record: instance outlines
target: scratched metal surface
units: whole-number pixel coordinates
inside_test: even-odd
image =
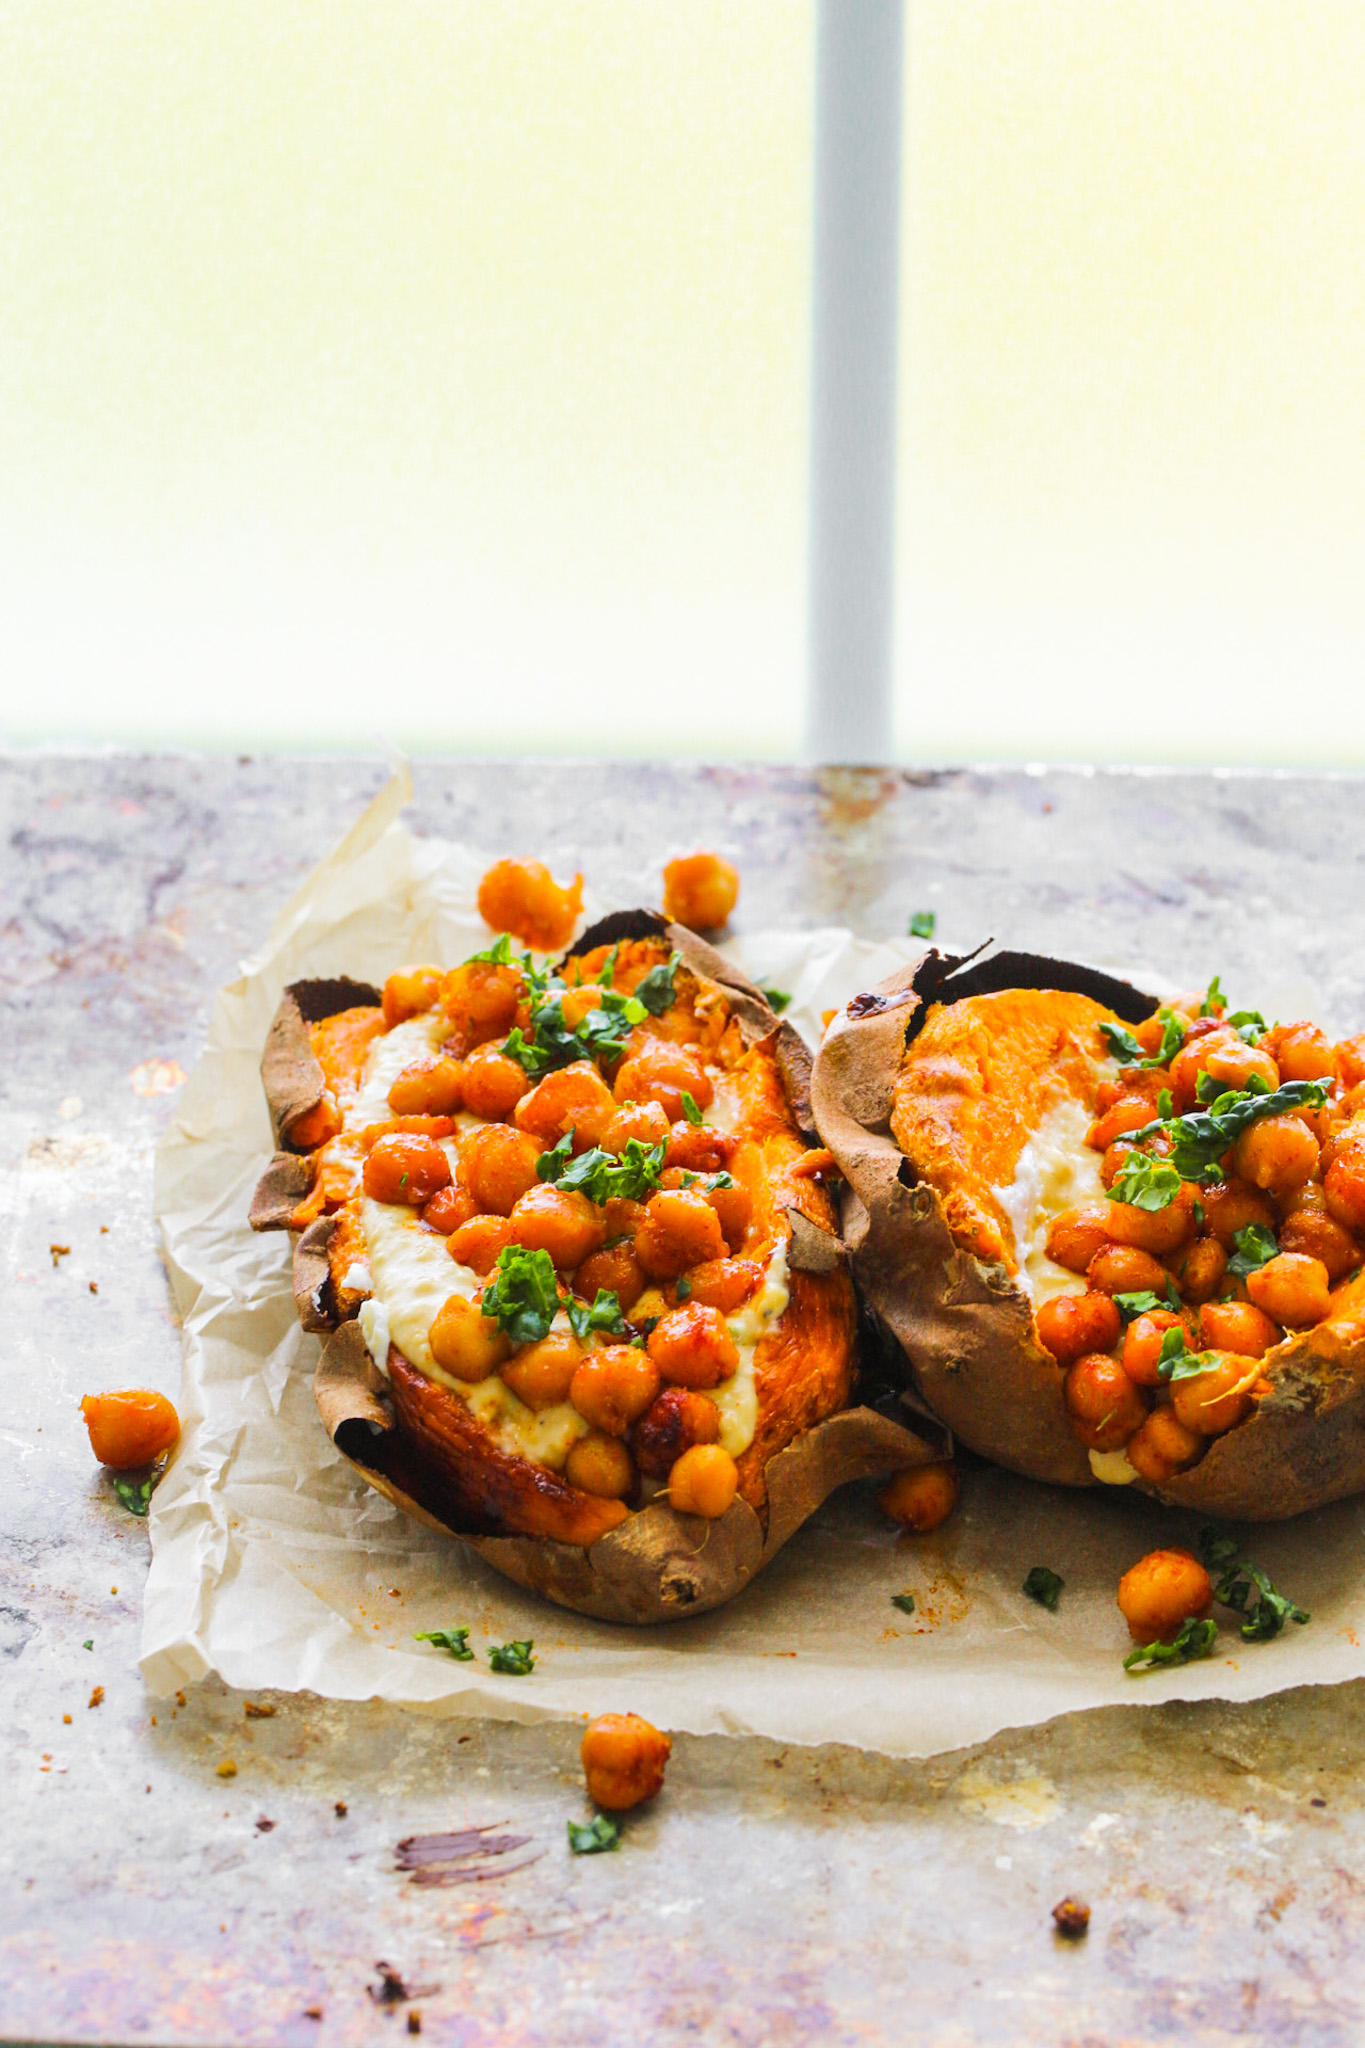
[[[397,2036],[415,2007],[424,2038],[471,2044],[649,2042],[1357,2042],[1365,2031],[1365,1825],[1360,1786],[1365,1686],[1301,1692],[1247,1706],[1148,1706],[1076,1717],[922,1764],[713,1738],[678,1742],[665,1795],[614,1855],[569,1859],[564,1821],[584,1812],[571,1730],[443,1724],[381,1708],[277,1696],[263,1719],[215,1682],[153,1716],[135,1671],[146,1536],[93,1471],[75,1403],[82,1391],[139,1380],[175,1392],[179,1356],[150,1221],[151,1149],[201,1043],[211,994],[382,777],[370,763],[36,758],[0,761],[0,1254],[4,1303],[0,1626],[5,1804],[0,2033],[13,2040],[339,2044]],[[934,906],[945,936],[1144,961],[1187,983],[1220,966],[1233,991],[1312,984],[1339,1029],[1365,1017],[1365,842],[1357,781],[1068,774],[826,772],[430,763],[418,767],[418,827],[581,865],[626,901],[682,842],[721,843],[740,861],[746,924],[843,920],[874,934]],[[394,1866],[400,1837],[493,1823],[529,1841],[506,1856],[466,1859],[458,1885],[420,1888]],[[1048,1909],[1070,1890],[1092,1905],[1089,1939],[1068,1949],[1052,1935]],[[382,1958],[415,1996],[375,2004]]]

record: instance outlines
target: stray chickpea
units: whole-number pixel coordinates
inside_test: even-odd
[[[612,1345],[587,1355],[574,1373],[568,1396],[577,1412],[598,1431],[611,1436],[624,1436],[632,1425],[649,1409],[659,1392],[661,1382],[658,1368],[644,1350],[631,1345]]]
[[[1212,1606],[1212,1587],[1207,1571],[1191,1553],[1176,1548],[1151,1552],[1121,1577],[1117,1601],[1135,1643],[1173,1640],[1184,1620],[1206,1616]]]
[[[507,1216],[524,1193],[540,1184],[537,1169],[541,1149],[536,1140],[505,1125],[488,1125],[473,1132],[460,1149],[460,1176],[482,1211]]]
[[[385,1025],[391,1028],[411,1017],[434,1007],[441,994],[442,976],[440,969],[426,965],[414,965],[397,970],[389,975],[384,985],[381,1006]]]
[[[1282,1331],[1274,1321],[1250,1301],[1207,1302],[1200,1310],[1200,1338],[1203,1347],[1245,1357],[1260,1357],[1281,1341]]]
[[[448,1057],[421,1059],[403,1070],[392,1085],[388,1099],[389,1105],[396,1115],[420,1115],[451,1116],[464,1105],[462,1063]]]
[[[1120,1312],[1108,1293],[1061,1294],[1042,1304],[1036,1312],[1036,1324],[1040,1342],[1060,1364],[1069,1365],[1086,1353],[1110,1351],[1118,1341],[1121,1328]]]
[[[449,1185],[452,1178],[450,1163],[442,1147],[432,1139],[413,1135],[393,1134],[379,1139],[366,1158],[363,1171],[364,1192],[374,1201],[393,1205],[422,1206],[439,1190]]]
[[[510,1219],[513,1240],[530,1250],[545,1250],[560,1271],[572,1271],[603,1246],[607,1227],[601,1210],[580,1192],[542,1183],[528,1190],[515,1204]]]
[[[1048,1258],[1074,1272],[1084,1273],[1099,1251],[1115,1240],[1111,1224],[1111,1210],[1115,1204],[1097,1203],[1062,1211],[1051,1223],[1046,1244]]]
[[[517,1126],[551,1148],[569,1129],[574,1132],[573,1149],[577,1154],[599,1145],[617,1114],[616,1103],[595,1067],[585,1060],[549,1074],[517,1104],[515,1115]]]
[[[1233,1166],[1238,1178],[1273,1194],[1300,1186],[1312,1178],[1318,1167],[1320,1145],[1304,1122],[1292,1113],[1262,1118],[1241,1134],[1233,1149]]]
[[[586,1357],[583,1348],[571,1331],[551,1330],[545,1338],[523,1348],[502,1367],[502,1379],[512,1392],[531,1409],[538,1411],[567,1402],[574,1376]]]
[[[499,1215],[480,1213],[457,1225],[447,1239],[447,1251],[456,1263],[482,1276],[486,1276],[496,1264],[501,1253],[512,1241],[511,1226],[508,1219]]]
[[[695,1445],[680,1456],[668,1474],[668,1491],[670,1503],[677,1512],[693,1514],[709,1519],[718,1519],[726,1513],[734,1500],[738,1486],[738,1471],[734,1459],[717,1443]]]
[[[672,1740],[636,1714],[604,1714],[590,1722],[584,1734],[580,1751],[589,1798],[600,1808],[610,1811],[626,1811],[656,1796],[662,1788]]]
[[[698,1189],[663,1190],[650,1197],[635,1237],[635,1253],[645,1273],[659,1279],[671,1279],[691,1267],[723,1257],[727,1248],[717,1210]]]
[[[1176,1473],[1194,1463],[1204,1447],[1204,1438],[1183,1426],[1169,1407],[1158,1407],[1153,1410],[1125,1447],[1128,1459],[1141,1478],[1155,1484],[1163,1484]]]
[[[633,1492],[636,1481],[635,1467],[629,1451],[623,1442],[609,1435],[592,1433],[576,1441],[567,1454],[563,1475],[570,1485],[598,1498],[621,1499]]]
[[[1287,1328],[1299,1328],[1323,1322],[1330,1315],[1329,1280],[1327,1268],[1320,1259],[1293,1253],[1283,1253],[1247,1277],[1247,1291],[1252,1301],[1270,1317]]]
[[[1171,1383],[1171,1406],[1177,1419],[1187,1430],[1209,1438],[1223,1434],[1245,1418],[1253,1404],[1251,1389],[1258,1374],[1257,1364],[1237,1355],[1214,1354],[1214,1362],[1207,1371]]]
[[[84,1397],[80,1405],[96,1460],[110,1470],[131,1470],[151,1463],[176,1443],[181,1429],[176,1409],[166,1397],[151,1389],[129,1389]]]
[[[490,1042],[475,1049],[462,1064],[462,1083],[465,1108],[474,1115],[492,1121],[503,1121],[511,1116],[528,1090],[528,1078],[522,1067]]]
[[[1064,1398],[1076,1436],[1089,1449],[1105,1452],[1121,1449],[1147,1416],[1149,1403],[1118,1361],[1102,1354],[1088,1354],[1070,1367],[1064,1385]]]
[[[716,929],[724,925],[733,911],[739,893],[739,874],[732,864],[714,853],[700,852],[670,861],[664,868],[664,910],[670,919],[698,930]]]
[[[879,1507],[902,1527],[917,1533],[926,1533],[938,1527],[954,1509],[960,1493],[960,1477],[957,1467],[952,1462],[939,1462],[906,1469],[896,1474],[877,1496]]]
[[[573,884],[567,887],[556,884],[549,870],[540,861],[505,859],[495,864],[483,877],[478,890],[478,911],[492,929],[511,933],[539,952],[551,952],[568,945],[582,907],[582,874],[576,875]]]
[[[733,1374],[738,1365],[738,1348],[719,1310],[690,1301],[664,1315],[646,1340],[648,1353],[665,1382],[703,1391],[714,1387]]]
[[[443,1371],[464,1382],[475,1383],[488,1379],[510,1355],[511,1345],[492,1317],[484,1317],[477,1307],[459,1295],[448,1298],[432,1323],[428,1338],[433,1358]]]

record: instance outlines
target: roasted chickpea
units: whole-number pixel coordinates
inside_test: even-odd
[[[477,1048],[464,1060],[462,1082],[465,1108],[472,1114],[490,1121],[501,1121],[510,1118],[530,1086],[523,1067],[489,1042]]]
[[[452,1183],[432,1196],[422,1209],[422,1224],[442,1235],[448,1236],[478,1213],[476,1204],[465,1188]]]
[[[496,1264],[503,1249],[513,1241],[510,1221],[503,1216],[492,1214],[477,1214],[454,1229],[447,1240],[447,1250],[455,1262],[480,1275],[487,1275]]]
[[[1177,1419],[1186,1429],[1204,1436],[1220,1436],[1241,1421],[1250,1411],[1253,1404],[1252,1389],[1258,1376],[1258,1364],[1239,1355],[1220,1355],[1206,1372],[1171,1382],[1171,1406]]]
[[[685,1280],[690,1300],[708,1305],[726,1315],[734,1313],[757,1288],[762,1278],[763,1268],[754,1261],[722,1258],[690,1268],[678,1281],[679,1292]]]
[[[1111,1350],[1118,1341],[1121,1327],[1120,1311],[1107,1293],[1060,1294],[1037,1308],[1035,1319],[1040,1342],[1060,1364],[1069,1365],[1085,1354]]]
[[[1356,1088],[1365,1078],[1365,1033],[1361,1033],[1338,1043],[1334,1049],[1337,1069],[1343,1087],[1349,1090]]]
[[[623,1436],[656,1400],[661,1384],[658,1368],[644,1350],[632,1345],[612,1345],[589,1354],[576,1369],[568,1395],[577,1412],[596,1429],[610,1436]]]
[[[567,1454],[563,1475],[570,1485],[599,1498],[622,1499],[634,1490],[636,1480],[635,1465],[624,1442],[607,1435],[592,1433],[575,1442]]]
[[[446,1300],[433,1322],[428,1337],[433,1358],[444,1371],[463,1382],[475,1383],[488,1379],[510,1355],[511,1345],[494,1319],[483,1316],[478,1306],[455,1294]]]
[[[1259,1357],[1281,1341],[1283,1331],[1252,1301],[1207,1302],[1200,1310],[1201,1347],[1245,1357]]]
[[[546,1337],[518,1351],[502,1368],[502,1380],[526,1406],[538,1411],[568,1401],[573,1377],[584,1361],[585,1355],[582,1345],[570,1330],[551,1330]]]
[[[1234,1248],[1234,1240],[1237,1233],[1253,1224],[1272,1231],[1275,1224],[1274,1212],[1263,1194],[1241,1181],[1234,1179],[1200,1190],[1199,1198],[1205,1210],[1206,1229],[1230,1254]]]
[[[363,1171],[364,1192],[372,1199],[382,1203],[420,1207],[436,1192],[450,1184],[452,1177],[449,1161],[441,1145],[429,1138],[396,1134],[380,1138],[366,1158]]]
[[[644,1203],[626,1198],[612,1197],[607,1200],[604,1211],[609,1241],[623,1237],[633,1239],[644,1219],[645,1211]]]
[[[1131,1204],[1116,1201],[1109,1204],[1109,1227],[1111,1236],[1118,1242],[1164,1257],[1173,1253],[1196,1233],[1195,1213],[1196,1191],[1191,1183],[1182,1183],[1179,1193],[1167,1207],[1153,1212]]]
[[[1118,1361],[1103,1354],[1087,1354],[1070,1367],[1064,1385],[1064,1398],[1075,1434],[1088,1449],[1104,1452],[1120,1449],[1145,1419],[1149,1407],[1145,1396]]]
[[[1265,1048],[1274,1055],[1281,1078],[1286,1081],[1329,1080],[1336,1078],[1336,1058],[1332,1047],[1321,1029],[1309,1021],[1304,1020],[1286,1025],[1276,1026],[1263,1041]]]
[[[952,1462],[938,1462],[902,1470],[893,1477],[877,1496],[879,1507],[901,1526],[917,1533],[926,1533],[938,1527],[954,1509],[960,1493],[960,1477],[957,1467]]]
[[[477,892],[480,915],[495,930],[509,932],[537,951],[550,953],[568,945],[582,906],[582,874],[578,874],[569,888],[557,884],[545,864],[535,860],[502,859],[486,872]]]
[[[664,910],[669,919],[701,931],[719,928],[726,923],[736,904],[739,888],[739,874],[731,863],[711,852],[700,852],[669,861],[664,870]]]
[[[517,1126],[539,1140],[548,1150],[570,1129],[574,1132],[573,1149],[576,1154],[599,1146],[617,1113],[613,1098],[592,1063],[583,1060],[549,1074],[517,1104],[515,1119]]]
[[[442,1007],[461,1046],[466,1050],[507,1034],[515,1023],[526,985],[520,972],[512,966],[474,959],[454,969],[445,976],[441,988]]]
[[[720,1422],[717,1407],[705,1395],[680,1387],[664,1388],[631,1431],[631,1442],[639,1469],[650,1477],[665,1478],[684,1451],[694,1445],[715,1443],[719,1436]]]
[[[716,1212],[727,1247],[732,1254],[738,1253],[744,1245],[753,1213],[753,1198],[748,1188],[743,1182],[735,1181],[730,1187],[719,1186],[706,1188],[707,1198]]]
[[[1309,1181],[1318,1167],[1319,1143],[1302,1119],[1292,1114],[1264,1117],[1242,1133],[1233,1149],[1234,1172],[1243,1180],[1274,1195]]]
[[[612,1088],[617,1102],[652,1101],[660,1105],[670,1123],[685,1119],[683,1096],[687,1092],[703,1112],[712,1102],[715,1091],[699,1054],[689,1047],[650,1036],[629,1052],[618,1068]]]
[[[731,1376],[738,1367],[738,1348],[719,1310],[692,1301],[670,1311],[659,1321],[647,1340],[647,1351],[665,1382],[700,1390],[712,1389]]]
[[[392,1085],[388,1099],[390,1108],[398,1115],[419,1114],[437,1116],[451,1116],[463,1107],[463,1069],[460,1062],[450,1057],[421,1059],[403,1070]]]
[[[1133,1246],[1113,1244],[1102,1247],[1087,1267],[1087,1280],[1091,1288],[1107,1295],[1145,1291],[1164,1292],[1170,1276],[1168,1269],[1151,1254]],[[1109,1349],[1108,1343],[1085,1346],[1089,1349]]]
[[[577,1269],[574,1276],[574,1292],[590,1303],[594,1302],[598,1291],[604,1289],[617,1295],[623,1313],[627,1314],[644,1289],[644,1275],[629,1241],[623,1241],[592,1253]]]
[[[1092,1124],[1086,1141],[1092,1148],[1104,1151],[1125,1133],[1137,1130],[1154,1120],[1157,1114],[1153,1100],[1145,1093],[1124,1093],[1103,1115]]]
[[[536,1167],[541,1150],[536,1140],[504,1125],[488,1125],[473,1132],[460,1149],[460,1178],[483,1211],[507,1216],[524,1193],[540,1184]]]
[[[1155,1310],[1132,1320],[1125,1334],[1122,1358],[1123,1370],[1134,1383],[1149,1388],[1157,1388],[1164,1383],[1159,1368],[1162,1349],[1167,1334],[1174,1329],[1184,1329],[1187,1342],[1193,1349],[1191,1326],[1180,1316],[1168,1310]]]
[[[603,990],[598,984],[577,984],[566,991],[560,999],[560,1009],[566,1027],[571,1031],[576,1031],[588,1015],[595,1009],[602,1007]]]
[[[1179,1290],[1187,1301],[1197,1304],[1209,1300],[1216,1294],[1224,1278],[1229,1256],[1219,1241],[1212,1237],[1200,1237],[1173,1254],[1171,1264]]]
[[[1154,1057],[1163,1044],[1165,1031],[1165,1019],[1161,1009],[1132,1028],[1132,1034],[1146,1057]],[[1162,1005],[1163,1010],[1170,1006]]]
[[[1270,1317],[1287,1328],[1300,1328],[1316,1324],[1326,1319],[1330,1313],[1328,1270],[1321,1260],[1295,1253],[1283,1253],[1246,1277],[1247,1291],[1252,1301]]]
[[[1197,1101],[1197,1087],[1200,1074],[1206,1071],[1209,1057],[1216,1047],[1224,1048],[1242,1043],[1230,1027],[1218,1025],[1211,1031],[1197,1035],[1191,1030],[1182,1049],[1171,1061],[1169,1083],[1177,1109],[1183,1111],[1193,1108]]]
[[[1157,1155],[1160,1146],[1154,1146],[1149,1149],[1137,1146],[1120,1139],[1106,1149],[1100,1168],[1100,1179],[1106,1189],[1112,1188],[1114,1182],[1129,1160]]]
[[[166,1397],[151,1389],[129,1389],[84,1397],[80,1404],[94,1455],[100,1464],[115,1471],[130,1470],[150,1464],[176,1444],[181,1429],[175,1408]]]
[[[1365,1233],[1365,1147],[1358,1141],[1340,1151],[1324,1175],[1324,1190],[1327,1209],[1335,1221],[1354,1233]]]
[[[725,1169],[735,1149],[733,1140],[713,1126],[689,1124],[686,1120],[673,1124],[668,1133],[666,1166],[704,1174],[711,1174]]]
[[[1193,1463],[1203,1450],[1204,1439],[1182,1425],[1168,1406],[1154,1409],[1126,1446],[1126,1456],[1141,1477],[1154,1484],[1163,1484],[1177,1472]]]
[[[1230,1039],[1217,1039],[1212,1042],[1204,1063],[1204,1070],[1226,1090],[1244,1091],[1253,1080],[1262,1080],[1270,1091],[1278,1086],[1281,1078],[1277,1063],[1265,1049],[1247,1045],[1235,1037]]]
[[[1117,1602],[1135,1643],[1173,1640],[1185,1620],[1204,1617],[1212,1606],[1212,1587],[1207,1571],[1189,1551],[1167,1548],[1150,1553],[1121,1577]]]
[[[579,1191],[562,1189],[549,1184],[538,1184],[520,1198],[512,1210],[510,1220],[513,1240],[529,1249],[547,1251],[558,1270],[570,1272],[603,1246],[607,1231],[603,1212]]]
[[[735,1498],[738,1485],[738,1473],[735,1461],[718,1443],[696,1445],[683,1453],[673,1465],[668,1476],[669,1502],[676,1511],[717,1520],[726,1513]]]
[[[621,1104],[599,1142],[603,1149],[619,1156],[633,1138],[650,1149],[668,1140],[670,1128],[668,1117],[657,1102],[631,1102]]]
[[[1096,1203],[1062,1211],[1051,1223],[1046,1244],[1047,1257],[1076,1273],[1084,1273],[1096,1255],[1104,1246],[1115,1241],[1110,1219],[1112,1204]]]
[[[611,1811],[627,1811],[657,1795],[662,1787],[671,1747],[671,1739],[635,1714],[604,1714],[590,1722],[584,1734],[580,1752],[589,1796],[598,1807]]]
[[[387,977],[382,993],[382,1013],[385,1023],[390,1029],[413,1016],[433,1008],[440,997],[443,976],[439,969],[428,965],[412,965],[395,971]]]
[[[1333,1287],[1361,1262],[1361,1254],[1351,1234],[1327,1214],[1308,1209],[1300,1209],[1288,1217],[1280,1232],[1280,1245],[1283,1252],[1307,1256],[1319,1260],[1327,1270],[1329,1282]]]
[[[650,1198],[635,1237],[635,1253],[645,1273],[660,1279],[671,1279],[689,1268],[723,1257],[727,1249],[720,1220],[712,1203],[697,1189],[662,1190]]]

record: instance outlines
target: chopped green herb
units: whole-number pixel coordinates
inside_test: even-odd
[[[1264,1226],[1253,1224],[1233,1234],[1234,1251],[1228,1262],[1227,1273],[1235,1278],[1244,1278],[1279,1256],[1279,1247],[1273,1231]]]
[[[914,1595],[909,1593],[902,1593],[891,1596],[891,1605],[907,1615],[915,1612],[916,1604]]]
[[[114,1477],[113,1482],[115,1493],[127,1510],[139,1518],[147,1516],[152,1492],[158,1475],[152,1475],[140,1481],[120,1474]]]
[[[555,1182],[566,1169],[573,1157],[572,1147],[575,1129],[569,1128],[553,1146],[541,1154],[537,1161],[537,1176],[543,1182]]]
[[[1328,1083],[1322,1080],[1284,1082],[1273,1091],[1259,1092],[1254,1088],[1224,1093],[1215,1099],[1209,1109],[1157,1120],[1125,1134],[1125,1142],[1137,1143],[1164,1134],[1173,1140],[1170,1163],[1182,1179],[1205,1183],[1222,1181],[1220,1158],[1246,1129],[1265,1117],[1307,1107],[1321,1107],[1326,1098]]]
[[[445,1651],[453,1658],[459,1661],[475,1661],[475,1653],[468,1645],[469,1627],[464,1626],[456,1628],[414,1633],[413,1640],[420,1642],[428,1642]]]
[[[596,977],[598,985],[609,990],[613,988],[620,943],[619,941],[610,948]]]
[[[591,1331],[599,1331],[616,1336],[625,1337],[628,1327],[622,1313],[617,1292],[598,1288],[594,1302],[591,1307],[572,1298],[565,1303],[566,1312],[574,1333],[582,1344]]]
[[[1248,1559],[1239,1556],[1236,1540],[1208,1525],[1199,1531],[1198,1542],[1201,1558],[1211,1575],[1217,1575],[1213,1590],[1213,1599],[1242,1615],[1240,1634],[1247,1642],[1266,1641],[1278,1635],[1287,1619],[1304,1626],[1310,1619],[1310,1614],[1277,1592],[1266,1573]],[[1247,1607],[1254,1590],[1258,1596],[1253,1606]]]
[[[542,1176],[564,1189],[581,1192],[599,1206],[614,1198],[642,1200],[658,1187],[667,1149],[666,1139],[649,1149],[640,1139],[628,1139],[619,1157],[595,1147]],[[554,1155],[542,1154],[537,1167],[538,1173]]]
[[[504,1645],[490,1645],[488,1651],[489,1662],[493,1672],[505,1675],[528,1675],[532,1670],[536,1661],[532,1651],[532,1639],[512,1641]]]
[[[1031,1599],[1052,1612],[1056,1612],[1065,1582],[1061,1576],[1046,1566],[1036,1565],[1028,1571],[1021,1590]]]
[[[1203,1374],[1216,1363],[1216,1354],[1209,1352],[1190,1352],[1184,1327],[1173,1327],[1164,1333],[1157,1369],[1161,1379],[1175,1383]]]
[[[668,961],[653,968],[638,982],[635,993],[637,999],[651,1015],[662,1016],[676,1001],[676,974],[680,956],[674,951]]]
[[[1150,1069],[1166,1066],[1180,1050],[1186,1037],[1186,1026],[1171,1010],[1164,1008],[1157,1013],[1163,1027],[1161,1046],[1153,1056],[1145,1056],[1141,1046],[1131,1032],[1116,1024],[1103,1020],[1099,1027],[1113,1054],[1123,1066]]]
[[[84,1639],[82,1646],[86,1651],[91,1651],[93,1648],[93,1639]]]
[[[1151,1212],[1163,1210],[1178,1197],[1182,1183],[1179,1173],[1164,1162],[1131,1152],[1125,1156],[1119,1172],[1109,1190],[1110,1199]]]
[[[680,1304],[690,1299],[692,1292],[692,1283],[684,1276],[679,1278],[675,1284],[675,1299]]]
[[[780,1015],[789,1007],[792,1000],[791,992],[763,986],[760,991],[774,1013]]]
[[[1151,1289],[1118,1293],[1113,1298],[1124,1323],[1130,1323],[1142,1316],[1165,1307],[1166,1302]]]
[[[1162,1119],[1172,1117],[1174,1110],[1174,1098],[1170,1089],[1162,1089],[1158,1096],[1158,1112]]]
[[[733,1188],[735,1184],[732,1176],[727,1172],[722,1170],[705,1177],[706,1188],[714,1191]]]
[[[488,949],[471,955],[465,965],[480,962],[497,965],[519,964],[522,956],[514,954],[511,934],[503,932]]]
[[[1224,1023],[1233,1027],[1244,1043],[1255,1046],[1266,1033],[1268,1028],[1260,1012],[1243,1010],[1223,1019]]]
[[[1190,1617],[1183,1622],[1173,1642],[1169,1644],[1158,1642],[1135,1648],[1123,1659],[1123,1668],[1132,1673],[1206,1657],[1212,1652],[1217,1634],[1217,1624],[1211,1617],[1200,1620]]]
[[[1215,975],[1209,984],[1199,1012],[1201,1018],[1221,1014],[1226,1008],[1226,999],[1221,992],[1220,977]]]
[[[515,1346],[538,1342],[548,1334],[560,1304],[554,1265],[548,1253],[539,1249],[531,1251],[517,1245],[508,1245],[500,1252],[494,1277],[483,1291],[481,1314],[496,1321]]]
[[[703,1113],[697,1104],[692,1094],[684,1089],[681,1096],[682,1106],[687,1122],[694,1127],[699,1127],[703,1122]]]
[[[399,1186],[403,1187],[407,1185],[411,1175],[406,1171],[400,1175]]]
[[[590,1823],[583,1824],[567,1821],[567,1828],[570,1851],[575,1855],[587,1855],[616,1850],[620,1839],[620,1823],[599,1812]]]
[[[926,939],[933,938],[936,924],[936,913],[931,910],[921,910],[913,913],[909,919],[908,935]]]

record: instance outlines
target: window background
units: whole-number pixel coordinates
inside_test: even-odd
[[[12,743],[371,747],[381,733],[413,749],[794,756],[802,749],[814,6],[802,0],[202,0],[2,0],[0,44],[0,737]],[[1365,9],[1339,0],[912,0],[907,41],[896,748],[904,760],[1027,758],[1365,764],[1365,126]]]

